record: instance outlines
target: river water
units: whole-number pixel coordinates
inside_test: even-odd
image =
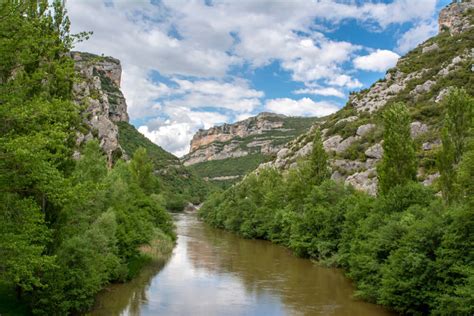
[[[244,239],[231,233],[209,227],[198,220],[194,214],[176,214],[175,219],[178,232],[178,239],[176,247],[168,260],[154,263],[144,268],[137,278],[126,284],[112,285],[98,296],[96,307],[91,315],[259,315],[311,315],[360,316],[393,315],[378,306],[353,299],[353,286],[340,270],[320,267],[308,260],[295,257],[285,248],[266,241]]]

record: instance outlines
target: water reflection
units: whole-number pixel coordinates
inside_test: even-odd
[[[264,241],[245,240],[229,233],[211,228],[201,223],[192,215],[181,214],[176,217],[178,232],[178,243],[167,263],[156,263],[146,268],[138,277],[128,284],[114,286],[100,295],[93,315],[335,315],[339,316],[346,315],[389,315],[389,313],[374,305],[351,299],[352,286],[340,271],[316,266],[308,260],[296,258],[286,249]]]

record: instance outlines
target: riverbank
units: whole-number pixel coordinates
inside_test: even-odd
[[[244,239],[232,233],[213,228],[197,219],[196,214],[174,214],[178,236],[177,243],[170,258],[165,262],[148,265],[132,280],[124,284],[115,284],[98,296],[96,307],[90,315],[111,315],[130,314],[147,316],[151,315],[258,315],[328,315],[381,316],[393,314],[378,306],[353,299],[354,290],[350,281],[338,269],[319,267],[308,260],[296,257],[285,248],[266,241]]]

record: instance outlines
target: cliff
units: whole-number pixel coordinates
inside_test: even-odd
[[[199,130],[194,136],[191,142],[190,153],[182,158],[182,162],[203,177],[214,182],[226,185],[236,181],[248,172],[254,169],[261,163],[270,159],[289,141],[304,132],[315,122],[316,118],[299,118],[263,112],[258,115],[236,123],[219,126],[204,130]]]
[[[72,52],[71,55],[75,63],[75,69],[79,78],[73,87],[75,102],[82,107],[84,124],[89,128],[77,133],[77,145],[80,146],[83,142],[96,136],[99,140],[100,144],[107,156],[110,163],[122,156],[124,153],[118,141],[118,129],[115,123],[122,121],[128,122],[127,105],[124,97],[120,89],[121,72],[122,72],[120,61],[111,57],[101,57],[87,53],[77,52]],[[79,155],[78,151],[75,155]]]
[[[377,182],[376,164],[383,157],[381,112],[385,107],[396,102],[404,102],[409,108],[412,119],[411,134],[417,144],[419,161],[418,180],[426,185],[431,185],[439,176],[435,162],[436,151],[440,145],[440,131],[444,111],[442,100],[451,87],[464,87],[470,95],[474,95],[474,67],[473,63],[474,53],[474,3],[470,1],[461,3],[453,3],[442,10],[439,19],[440,34],[426,41],[400,59],[395,67],[387,71],[385,77],[375,83],[368,89],[352,94],[344,108],[316,123],[313,127],[322,130],[324,148],[329,153],[332,170],[332,179],[344,182],[371,194],[376,194]],[[262,164],[259,168],[272,167],[285,170],[295,167],[298,159],[307,155],[312,149],[311,137],[313,129],[289,143],[277,153],[276,160]]]
[[[195,175],[182,164],[179,159],[152,142],[136,130],[134,126],[128,123],[129,119],[126,101],[120,89],[120,85],[122,70],[120,61],[111,57],[104,57],[82,52],[72,52],[71,56],[75,63],[75,69],[79,79],[73,85],[74,100],[81,110],[83,122],[82,127],[77,133],[75,158],[79,158],[82,145],[87,141],[94,138],[98,139],[101,147],[107,156],[109,165],[113,165],[121,158],[128,160],[138,148],[142,147],[146,149],[155,169],[154,173],[159,178],[163,193],[169,196],[169,209],[180,209],[185,206],[185,202],[191,201],[198,204],[205,196],[209,187],[202,179]]]

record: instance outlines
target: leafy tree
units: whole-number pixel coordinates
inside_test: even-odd
[[[440,181],[441,190],[445,201],[449,204],[453,202],[457,197],[457,192],[455,184],[457,171],[456,169],[467,146],[469,137],[473,133],[474,123],[474,98],[470,97],[463,89],[453,89],[445,99],[443,103],[445,110],[444,126],[442,132],[442,148],[438,155],[438,166],[441,174]]]
[[[309,160],[309,175],[311,179],[311,183],[318,185],[330,177],[330,171],[328,161],[328,155],[324,149],[320,131],[316,128],[313,139],[313,146],[311,154]]]
[[[378,190],[381,195],[386,194],[393,188],[397,186],[406,184],[407,182],[416,180],[417,167],[416,162],[415,149],[414,144],[410,135],[410,117],[405,105],[401,103],[397,103],[386,109],[383,116],[384,122],[384,141],[383,145],[384,153],[383,157],[377,168],[378,176]]]

